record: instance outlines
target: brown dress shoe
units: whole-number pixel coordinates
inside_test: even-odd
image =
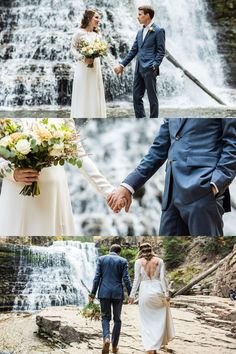
[[[103,345],[102,354],[109,354],[110,342],[108,338],[104,340]]]
[[[112,347],[112,353],[118,353],[119,349],[118,347]]]

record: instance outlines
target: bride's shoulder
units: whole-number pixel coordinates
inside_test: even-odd
[[[77,27],[74,31],[73,36],[76,37],[80,37],[86,34],[86,32],[83,28]]]

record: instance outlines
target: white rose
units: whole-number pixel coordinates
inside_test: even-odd
[[[23,140],[18,141],[15,147],[18,152],[24,155],[26,155],[30,152],[31,148],[30,143],[25,139],[21,139]]]
[[[64,137],[64,133],[61,131],[56,131],[53,133],[53,137],[56,138],[63,139]]]
[[[62,143],[58,144],[54,144],[53,147],[53,148],[50,152],[50,156],[60,157],[63,154],[64,150],[64,144]]]
[[[0,146],[7,147],[11,140],[9,136],[7,136],[3,138],[0,140]]]

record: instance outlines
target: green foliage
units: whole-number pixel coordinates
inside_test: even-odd
[[[177,290],[183,287],[188,284],[191,280],[201,272],[201,267],[196,266],[191,264],[189,264],[186,268],[182,269],[178,269],[174,270],[169,273],[168,274],[169,280],[173,282],[173,287]]]
[[[183,263],[185,259],[186,255],[187,246],[188,246],[190,242],[188,237],[179,237],[175,236],[177,237],[163,237],[164,256],[163,258],[166,265],[167,269],[172,269]]]
[[[137,258],[138,250],[135,248],[124,248],[123,250],[122,248],[121,256],[128,260],[129,266],[129,274],[132,280],[134,276],[134,264]]]
[[[104,255],[108,254],[109,252],[109,247],[102,245],[101,245],[98,250],[99,251],[99,255],[103,256]]]
[[[236,243],[236,237],[232,236],[233,237],[206,237],[204,238],[204,242],[200,245],[200,249],[199,250],[201,254],[206,254],[209,256],[214,256],[219,255],[223,257],[224,257],[232,251],[234,246]]]

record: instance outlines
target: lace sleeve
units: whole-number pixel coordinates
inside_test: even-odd
[[[168,286],[166,278],[165,267],[164,263],[162,259],[160,259],[160,279],[163,291],[166,297],[170,296],[169,295]]]
[[[82,33],[79,31],[78,31],[73,35],[71,45],[71,51],[76,60],[81,61],[85,60],[83,55],[79,53],[78,49],[77,49],[82,36]]]
[[[6,178],[10,180],[15,182],[14,176],[12,175],[14,175],[14,171],[10,168],[9,163],[5,160],[1,158],[0,159],[0,178]]]
[[[135,265],[135,272],[133,284],[132,289],[130,295],[131,298],[135,298],[135,296],[139,287],[141,280],[141,265],[139,260],[136,260]]]
[[[85,151],[83,146],[82,143],[79,143],[78,148],[78,157],[81,158],[82,162],[82,166],[80,169],[80,171],[83,175],[88,181],[90,183],[95,187],[97,191],[103,195],[105,199],[109,196],[114,189],[114,185],[113,187],[108,181],[100,172],[94,163],[88,156]],[[75,129],[75,123],[73,118],[69,118],[67,119],[66,120],[66,125],[71,129]]]

